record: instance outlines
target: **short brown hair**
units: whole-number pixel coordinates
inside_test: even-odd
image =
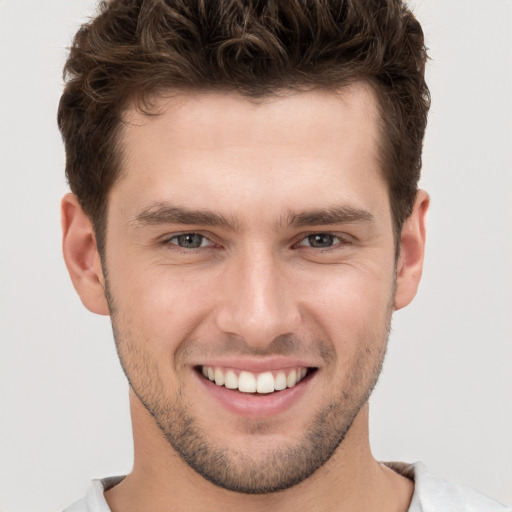
[[[378,98],[381,112],[381,156],[383,171],[387,181],[397,243],[403,222],[411,213],[421,169],[421,153],[430,99],[424,76],[427,55],[421,25],[401,0],[113,0],[101,2],[98,16],[82,26],[76,35],[64,71],[66,85],[59,104],[58,123],[66,146],[66,174],[72,191],[93,223],[101,254],[104,242],[108,193],[120,174],[121,161],[118,140],[124,110],[135,101],[140,106],[153,95],[175,89],[234,91],[249,97],[263,97],[285,90],[304,90],[318,88],[336,90],[358,80],[364,80],[372,86]]]

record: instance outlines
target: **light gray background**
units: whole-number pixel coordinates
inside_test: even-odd
[[[420,0],[412,3],[426,33],[432,59],[427,70],[433,101],[425,148],[423,185],[432,195],[426,263],[422,287],[413,305],[395,316],[389,352],[381,382],[372,399],[372,444],[376,457],[385,460],[423,460],[432,472],[473,486],[512,505],[512,324],[511,91],[511,2],[503,0],[472,1]],[[55,512],[82,496],[91,478],[129,472],[132,454],[126,383],[117,362],[108,319],[92,315],[83,308],[68,279],[60,252],[59,199],[66,191],[63,149],[54,119],[61,88],[61,69],[71,36],[95,5],[89,0],[0,0],[1,104],[0,293],[1,377],[0,512]]]

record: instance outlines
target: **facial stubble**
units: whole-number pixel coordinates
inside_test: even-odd
[[[392,311],[392,299],[388,307],[383,325],[354,362],[332,400],[313,416],[302,439],[294,444],[260,452],[254,457],[253,452],[245,453],[228,445],[218,446],[192,413],[193,409],[181,384],[172,397],[166,395],[164,383],[159,378],[158,363],[147,348],[151,340],[140,340],[129,328],[110,293],[107,279],[105,279],[105,294],[109,305],[115,342],[122,367],[133,392],[151,415],[170,446],[193,470],[215,485],[238,493],[259,494],[278,492],[298,484],[312,475],[332,457],[343,442],[357,415],[369,398],[379,378],[384,360],[390,330]],[[331,345],[319,341],[318,346],[324,360],[336,360],[336,355]],[[253,426],[253,435],[259,435],[261,430],[256,421]],[[391,295],[394,299],[394,287]]]

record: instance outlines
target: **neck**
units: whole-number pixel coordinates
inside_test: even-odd
[[[237,493],[220,488],[206,480],[187,465],[168,443],[145,408],[132,393],[131,400],[135,458],[133,471],[119,484],[104,494],[112,512],[128,512],[146,510],[157,512],[177,512],[193,510],[207,510],[211,512],[227,512],[243,510],[249,512],[267,511],[271,509],[289,512],[318,510],[339,512],[359,510],[386,512],[406,512],[412,496],[414,484],[376,461],[371,454],[368,437],[368,403],[364,406],[356,417],[344,440],[329,461],[303,482],[283,491],[269,494],[255,495]]]

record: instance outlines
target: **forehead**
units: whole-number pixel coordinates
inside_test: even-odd
[[[380,170],[378,154],[378,105],[372,89],[364,83],[358,83],[338,91],[316,91],[284,93],[255,100],[232,93],[181,93],[153,98],[151,116],[132,106],[126,113],[121,138],[123,158],[121,179],[113,188],[111,196],[124,196],[125,203],[138,207],[157,202],[189,203],[194,207],[215,203],[215,208],[235,209],[260,208],[270,204],[285,209],[296,209],[296,201],[305,202],[304,207],[317,207],[320,199],[336,204],[357,202],[367,191],[369,183],[381,190],[386,188]]]
[[[143,132],[160,132],[162,136],[171,135],[182,144],[193,141],[198,132],[203,131],[202,147],[222,148],[223,139],[229,137],[228,143],[232,145],[237,139],[265,143],[276,131],[283,140],[321,137],[324,141],[327,127],[333,141],[339,136],[347,137],[348,131],[355,136],[361,135],[373,142],[377,140],[376,128],[378,124],[379,110],[376,96],[371,86],[362,81],[335,91],[317,90],[299,92],[293,91],[278,91],[274,94],[260,98],[251,98],[232,92],[172,92],[150,98],[148,109],[141,110],[132,104],[125,112],[123,119],[122,139],[129,144]],[[283,133],[282,127],[289,128]]]

